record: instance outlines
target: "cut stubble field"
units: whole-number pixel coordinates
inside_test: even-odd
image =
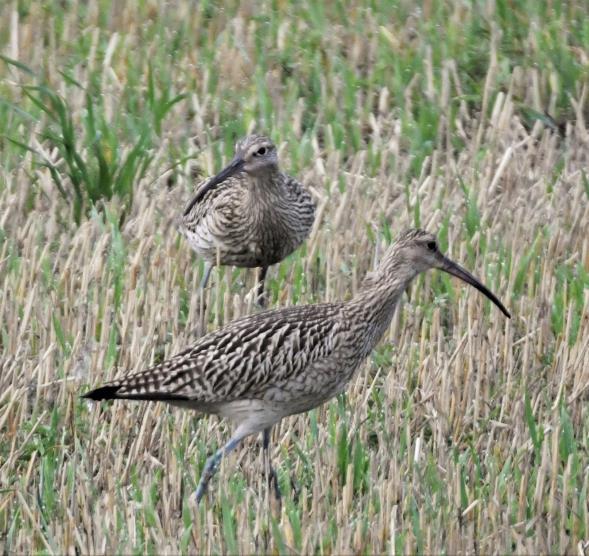
[[[0,548],[6,553],[257,553],[589,553],[589,134],[586,128],[589,63],[589,12],[581,3],[547,7],[532,1],[461,3],[428,1],[417,11],[411,2],[333,2],[323,9],[313,2],[230,2],[222,9],[206,2],[65,2],[5,2],[0,5],[0,403]],[[281,165],[313,191],[319,216],[307,244],[267,274],[270,307],[349,299],[391,241],[406,227],[420,226],[438,235],[442,250],[481,279],[507,306],[513,317],[507,321],[482,295],[436,270],[419,277],[408,292],[382,342],[344,395],[307,414],[285,419],[273,432],[273,459],[284,498],[280,513],[272,504],[263,471],[261,439],[251,438],[225,461],[198,509],[188,503],[207,457],[230,437],[225,423],[161,404],[123,402],[92,404],[79,395],[127,370],[140,370],[181,350],[198,337],[200,302],[197,289],[204,267],[177,232],[176,221],[202,175],[212,175],[231,155],[235,139],[252,130],[267,132],[278,146]],[[257,309],[253,303],[254,271],[215,268],[206,295],[208,331]]]

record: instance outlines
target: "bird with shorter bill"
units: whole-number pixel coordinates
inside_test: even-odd
[[[206,287],[212,267],[217,264],[251,268],[259,267],[256,301],[264,306],[264,282],[268,267],[281,261],[299,247],[309,235],[315,219],[315,204],[310,194],[296,179],[281,172],[279,168],[276,148],[269,138],[261,135],[249,135],[237,142],[233,160],[218,174],[202,183],[180,219],[179,230],[186,238],[191,247],[205,260],[205,270],[201,285],[202,290]]]
[[[384,255],[377,269],[367,277],[358,293],[350,301],[291,307],[267,311],[235,320],[224,327],[201,338],[193,345],[170,359],[141,372],[130,374],[87,393],[83,397],[95,400],[118,399],[160,401],[229,419],[236,426],[230,441],[207,460],[195,496],[200,501],[223,456],[232,450],[247,436],[262,432],[265,456],[269,462],[268,451],[271,427],[287,416],[308,411],[342,392],[387,329],[403,293],[418,274],[432,268],[440,269],[475,287],[492,301],[506,316],[510,315],[499,299],[474,276],[440,252],[435,236],[422,230],[414,229],[404,232]],[[275,475],[269,463],[270,478],[279,497]]]

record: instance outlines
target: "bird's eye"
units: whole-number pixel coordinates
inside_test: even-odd
[[[431,241],[427,242],[427,248],[431,251],[436,251],[437,247],[436,242],[434,241]]]
[[[256,154],[259,155],[265,155],[267,151],[267,148],[265,147],[261,147],[257,152]]]

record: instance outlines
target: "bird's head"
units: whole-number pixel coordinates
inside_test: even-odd
[[[389,249],[382,262],[383,270],[387,272],[389,266],[395,267],[390,269],[390,273],[405,272],[413,276],[432,268],[437,268],[454,276],[469,284],[478,290],[491,300],[506,316],[510,318],[510,314],[498,298],[472,274],[447,257],[440,251],[436,237],[429,232],[419,229],[409,229],[401,234],[397,240]]]
[[[238,141],[235,147],[235,156],[232,163],[237,164],[239,171],[243,171],[249,174],[253,174],[277,168],[278,162],[277,150],[275,146],[268,137],[261,135],[249,135]]]
[[[235,156],[228,165],[217,174],[208,180],[188,205],[184,212],[184,216],[188,215],[192,209],[207,193],[232,176],[242,172],[254,176],[277,169],[278,167],[278,160],[276,147],[268,137],[261,135],[248,135],[237,142],[235,146]]]
[[[237,173],[244,172],[253,175],[276,168],[278,164],[277,152],[275,146],[268,137],[260,135],[249,135],[238,141],[235,146],[235,155],[231,162],[220,172],[209,181],[209,188],[214,187]]]

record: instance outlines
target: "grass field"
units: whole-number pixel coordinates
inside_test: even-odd
[[[208,2],[137,0],[7,0],[0,4],[0,547],[1,553],[447,553],[589,553],[589,91],[589,7],[583,2],[504,0],[468,2],[339,0],[323,4],[312,1]],[[176,232],[174,221],[201,176],[215,172],[231,155],[235,139],[253,129],[267,132],[280,147],[281,165],[311,188],[320,209],[318,223],[307,245],[270,271],[271,305],[279,306],[349,298],[391,240],[405,227],[419,225],[439,234],[444,251],[484,280],[513,313],[508,321],[476,291],[435,271],[417,279],[383,340],[345,395],[306,415],[290,418],[274,429],[274,460],[284,495],[282,512],[271,511],[257,437],[224,462],[205,503],[195,510],[187,503],[207,456],[229,437],[224,423],[158,404],[122,403],[91,405],[80,394],[125,370],[138,370],[194,342],[199,303],[196,288],[204,267]],[[207,296],[209,330],[252,310],[253,272],[228,268],[215,272]]]

